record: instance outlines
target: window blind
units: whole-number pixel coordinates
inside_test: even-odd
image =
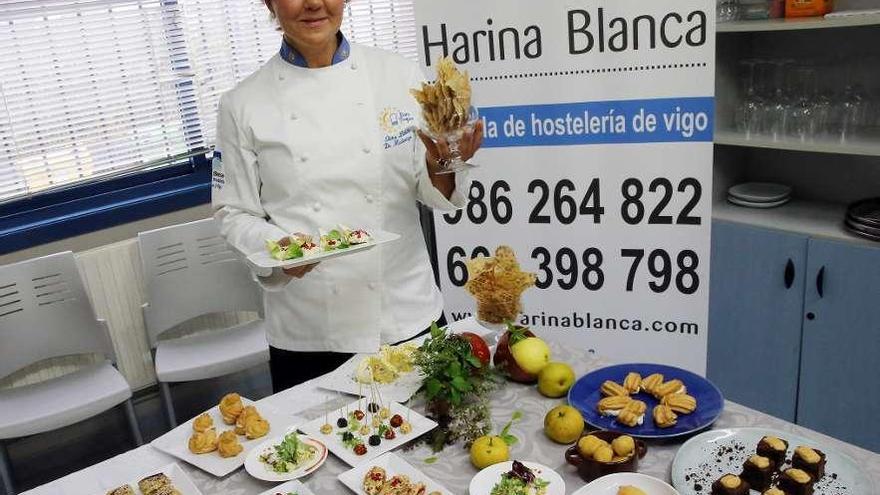
[[[0,203],[77,183],[159,167],[211,147],[214,142],[217,106],[221,94],[246,77],[277,52],[281,37],[262,0],[0,0]],[[413,0],[353,0],[347,5],[343,31],[351,41],[382,47],[415,59],[417,51]]]

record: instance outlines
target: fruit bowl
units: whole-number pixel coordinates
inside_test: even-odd
[[[616,462],[600,462],[590,458],[585,458],[580,452],[577,444],[567,449],[565,453],[565,458],[568,463],[576,467],[580,476],[584,481],[589,482],[609,474],[625,472],[637,472],[639,459],[643,458],[647,452],[647,446],[644,441],[634,438],[635,450],[631,456],[624,460]],[[614,439],[627,434],[611,431],[596,431],[589,434],[597,437],[610,444]]]

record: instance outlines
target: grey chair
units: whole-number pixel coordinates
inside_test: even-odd
[[[227,245],[212,218],[140,233],[138,237],[144,273],[146,299],[143,309],[149,343],[154,352],[155,367],[169,424],[173,427],[177,425],[169,383],[209,379],[237,372],[268,361],[269,351],[262,319],[222,328],[213,328],[194,336],[158,340],[162,334],[195,317],[219,313],[251,311],[263,315],[262,290],[254,280],[250,270]]]
[[[116,356],[105,321],[96,319],[72,253],[65,252],[0,267],[0,379],[37,362],[56,357],[86,354],[98,354],[104,356],[104,361],[63,376],[34,384],[0,390],[0,475],[7,494],[14,494],[11,464],[3,441],[50,431],[82,421],[122,404],[126,414],[133,439],[138,446],[143,443],[131,400],[132,392],[128,383],[115,366]]]

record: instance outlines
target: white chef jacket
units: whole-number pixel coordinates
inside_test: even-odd
[[[400,341],[417,334],[442,314],[443,300],[436,286],[420,224],[416,201],[444,210],[464,207],[470,185],[465,173],[456,173],[456,189],[449,201],[432,185],[426,169],[424,148],[414,131],[420,110],[408,89],[418,87],[424,77],[417,65],[397,55],[382,50],[353,44],[348,59],[324,68],[311,69],[295,66],[276,56],[221,98],[216,141],[221,158],[215,161],[213,175],[213,206],[223,237],[244,255],[265,249],[265,242],[295,232],[314,233],[341,223],[354,228],[379,229],[400,234],[402,239],[361,253],[324,262],[300,279],[291,279],[279,271],[258,274],[265,291],[265,315],[269,345],[293,351],[375,352],[381,343]]]

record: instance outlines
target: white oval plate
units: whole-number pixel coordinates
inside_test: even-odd
[[[786,199],[792,194],[792,187],[783,184],[755,182],[738,184],[729,188],[728,195],[747,202],[757,202],[761,203],[774,202]]]
[[[490,495],[493,488],[500,480],[502,475],[512,469],[512,461],[507,461],[501,463],[495,464],[484,469],[477,473],[471,481],[469,488],[469,495]],[[546,495],[565,495],[565,484],[560,475],[547,466],[535,462],[527,461],[520,461],[528,467],[533,470],[536,476],[549,482],[547,489]]]
[[[854,460],[819,441],[809,439],[794,433],[762,428],[732,428],[707,431],[688,440],[679,450],[674,458],[671,470],[672,483],[681,495],[706,495],[710,489],[711,483],[725,473],[740,473],[745,460],[754,453],[760,439],[768,435],[786,440],[789,444],[789,460],[794,448],[800,445],[814,447],[826,453],[826,476],[815,484],[815,495],[825,495],[838,493],[859,494],[877,493],[872,490],[871,481]],[[716,453],[719,448],[744,445],[744,450],[735,450],[724,455],[720,462],[716,462]],[[703,490],[698,492],[694,487],[695,483],[702,485]],[[830,475],[837,474],[836,480]]]
[[[618,489],[622,486],[633,486],[639,488],[646,493],[650,495],[679,495],[678,491],[668,484],[656,478],[642,474],[636,473],[615,473],[597,479],[576,491],[573,495],[617,495]]]
[[[751,202],[742,200],[732,196],[728,196],[727,201],[735,205],[746,207],[764,209],[774,208],[785,204],[789,202],[790,198],[785,199],[773,202]]]
[[[289,481],[303,477],[317,470],[325,461],[328,455],[328,449],[323,443],[313,438],[303,435],[299,435],[302,441],[317,448],[317,456],[311,461],[288,473],[276,473],[267,465],[258,459],[261,454],[275,445],[280,444],[284,436],[280,436],[267,440],[251,450],[246,458],[244,466],[247,472],[253,477],[264,481],[275,482]]]

